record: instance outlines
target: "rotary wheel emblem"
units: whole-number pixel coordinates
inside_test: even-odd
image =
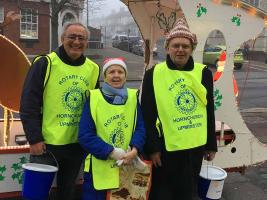
[[[121,128],[117,128],[113,130],[112,134],[111,134],[109,139],[111,143],[112,144],[116,147],[122,147],[124,143],[124,136],[123,132]]]
[[[83,94],[81,89],[77,87],[70,87],[64,94],[62,100],[64,105],[68,110],[72,111],[76,111],[81,109],[81,105],[83,104]]]
[[[183,91],[177,95],[176,101],[175,103],[177,108],[180,112],[185,114],[189,114],[195,111],[197,104],[196,99],[194,95],[191,91],[187,90],[185,91]]]

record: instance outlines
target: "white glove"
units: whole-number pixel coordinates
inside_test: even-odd
[[[116,165],[120,167],[123,163],[123,161],[125,160],[121,159],[116,161]],[[126,152],[124,153],[127,153],[131,151],[131,147],[129,145],[128,148]]]
[[[121,166],[123,164],[123,160],[117,160],[116,163],[117,166]]]
[[[137,169],[141,171],[143,171],[147,165],[145,162],[144,162],[137,156],[133,161],[133,166]]]
[[[110,153],[110,157],[115,160],[118,161],[116,160],[121,160],[122,158],[126,153],[123,149],[119,148],[117,148],[115,147],[113,151]]]

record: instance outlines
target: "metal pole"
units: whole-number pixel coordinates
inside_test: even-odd
[[[86,17],[87,21],[87,29],[89,25],[89,18],[88,20],[89,16],[89,0],[87,0],[87,19]]]
[[[224,146],[225,145],[224,132],[224,122],[221,122],[221,126],[220,137],[220,141],[219,142],[220,146]]]
[[[104,32],[105,36],[104,34],[104,39],[105,49],[107,47],[106,38],[106,26],[104,26]]]
[[[130,46],[129,41],[130,43],[129,39],[130,29],[128,29],[128,35],[127,33],[128,38],[127,42],[128,40],[128,52],[130,52]]]

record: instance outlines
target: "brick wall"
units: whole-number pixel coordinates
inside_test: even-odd
[[[4,6],[4,12],[5,16],[9,11],[15,11],[16,13],[20,13],[20,7],[25,8],[32,8],[38,10],[38,39],[21,39],[20,36],[20,20],[17,20],[13,22],[4,28],[4,35],[7,37],[19,46],[27,55],[31,55],[44,54],[49,52],[50,42],[50,19],[49,14],[50,12],[48,3],[42,2],[19,1],[15,0],[0,0],[0,6]],[[21,6],[20,4],[17,2],[22,2]]]

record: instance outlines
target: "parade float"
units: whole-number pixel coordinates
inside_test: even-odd
[[[215,74],[214,93],[217,137],[218,147],[218,152],[213,164],[231,171],[243,171],[246,166],[255,165],[267,160],[267,146],[259,141],[250,131],[243,120],[238,107],[236,97],[238,93],[235,79],[233,79],[234,59],[234,52],[240,47],[243,42],[253,38],[254,40],[259,35],[267,23],[267,13],[248,4],[242,1],[234,0],[229,1],[225,0],[196,0],[192,1],[174,0],[157,0],[151,1],[147,0],[121,0],[129,9],[139,28],[146,45],[145,58],[145,68],[149,68],[154,65],[152,52],[155,42],[159,39],[164,37],[173,26],[178,18],[185,18],[191,31],[197,35],[198,43],[193,55],[195,61],[202,63],[204,50],[208,36],[213,30],[222,32],[225,39],[226,55],[220,60],[218,70]]]
[[[211,31],[218,30],[222,32],[225,39],[226,55],[219,60],[220,70],[216,74],[216,81],[214,85],[214,98],[215,102],[218,149],[217,155],[213,163],[219,167],[234,171],[238,171],[247,166],[255,165],[267,160],[267,146],[261,143],[251,132],[247,127],[241,115],[236,101],[237,89],[233,85],[234,52],[243,42],[256,37],[266,25],[267,21],[267,14],[261,10],[254,7],[242,1],[206,0],[196,0],[192,1],[184,0],[121,0],[129,9],[140,30],[142,36],[145,43],[144,65],[146,69],[150,68],[154,63],[153,56],[153,49],[157,40],[164,37],[173,26],[178,18],[182,17],[186,20],[191,31],[197,34],[198,44],[194,52],[194,57],[197,62],[202,62],[205,43]],[[20,48],[6,37],[0,35],[1,59],[0,78],[0,104],[4,111],[4,117],[0,122],[0,198],[4,198],[20,196],[22,177],[22,164],[28,162],[29,156],[29,147],[27,146],[24,134],[20,120],[13,115],[18,112],[19,108],[20,96],[25,76],[30,66],[30,62]]]
[[[0,187],[0,198],[5,198],[13,196],[18,196],[20,195],[22,180],[22,172],[23,174],[22,164],[28,162],[29,156],[29,148],[25,141],[25,137],[20,120],[13,115],[19,111],[20,95],[25,76],[30,65],[30,63],[24,53],[11,41],[0,34],[1,58],[3,61],[0,69],[1,73],[0,86],[0,102],[4,112],[4,118],[0,122]]]

